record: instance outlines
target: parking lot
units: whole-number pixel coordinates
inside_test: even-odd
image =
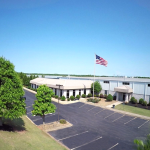
[[[138,138],[142,139],[146,137],[146,135],[150,133],[150,121],[136,117],[130,116],[116,112],[103,108],[79,102],[74,104],[64,105],[60,105],[60,119],[64,118],[68,121],[74,125],[68,128],[63,129],[49,132],[49,134],[65,145],[69,148],[73,150],[112,150],[125,150],[129,149],[131,150],[136,148],[133,142],[134,138]],[[26,91],[27,114],[30,119],[37,125],[42,124],[42,119],[38,116],[32,116],[30,112],[31,112],[32,108],[33,100],[35,100],[34,94]],[[46,124],[58,120],[58,113],[56,110],[55,114],[50,114],[46,115]],[[53,102],[57,107],[58,103]]]

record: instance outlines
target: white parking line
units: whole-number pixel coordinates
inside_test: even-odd
[[[88,110],[89,111],[90,111],[95,108],[96,108],[98,107],[94,107]]]
[[[26,108],[33,107],[31,106],[26,106],[28,107],[24,107]],[[32,103],[32,105],[33,105],[33,104]]]
[[[100,137],[94,140],[84,144],[77,147],[70,149],[73,150],[74,150],[78,148],[86,145],[93,142],[102,138],[103,137]]]
[[[28,114],[32,113],[30,112],[26,113]]]
[[[88,104],[83,104],[83,105],[78,108],[80,108]]]
[[[140,126],[138,128],[142,127],[143,125],[150,121],[150,120],[148,120],[145,122]]]
[[[94,114],[95,115],[105,110],[105,109],[102,110]]]
[[[66,139],[79,135],[89,132],[90,131],[86,131],[84,132],[70,136],[60,139],[58,139],[58,141]]]
[[[32,121],[36,121],[42,119],[42,117],[34,120]],[[55,114],[51,114],[53,115],[47,116],[50,117],[54,115],[57,115]],[[48,117],[46,116],[45,116],[46,118]]]
[[[108,149],[109,150],[110,150],[118,145],[120,143],[118,143]]]
[[[137,117],[134,118],[123,124],[126,124],[137,118]]]
[[[105,119],[116,113],[115,111],[114,113],[113,113],[109,115],[104,118]]]
[[[113,122],[114,122],[125,116],[125,114],[120,117],[112,121]]]

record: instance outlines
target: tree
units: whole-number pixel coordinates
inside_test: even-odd
[[[43,124],[45,124],[45,115],[50,113],[54,113],[56,108],[56,106],[55,105],[51,103],[51,98],[54,94],[52,89],[51,89],[45,85],[40,85],[37,90],[37,92],[36,96],[37,100],[35,100],[33,106],[32,115],[41,116],[43,120]]]
[[[22,86],[22,83],[17,73],[14,69],[14,65],[9,61],[2,57],[0,57],[0,121],[2,126],[2,118],[10,118],[11,120],[17,118],[18,118],[26,113],[25,104],[25,99],[21,97],[25,94],[24,93]]]
[[[142,140],[135,139],[134,142],[137,146],[137,150],[150,150],[150,134],[149,134],[146,139],[145,142],[141,141]]]
[[[94,94],[99,94],[99,93],[102,89],[102,88],[99,82],[97,81],[95,81],[94,84]],[[93,82],[91,85],[91,90],[93,94]]]

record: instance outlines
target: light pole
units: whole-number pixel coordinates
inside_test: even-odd
[[[56,84],[56,86],[59,86],[59,91],[58,104],[58,123],[59,121],[59,103],[60,91],[60,86],[62,86],[64,85]]]

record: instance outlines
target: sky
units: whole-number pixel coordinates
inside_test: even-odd
[[[112,76],[116,75],[123,76],[143,76],[150,77],[150,0],[12,0],[0,0],[0,57],[2,56],[11,61],[15,66],[15,70],[18,72],[33,73],[47,73],[52,74],[56,73],[61,74],[82,74],[86,75],[88,74],[103,75]],[[95,64],[95,53],[109,62],[107,67],[101,65]]]

